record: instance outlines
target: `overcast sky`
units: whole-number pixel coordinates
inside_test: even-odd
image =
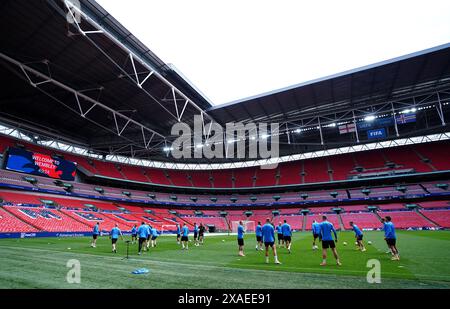
[[[216,105],[221,104],[384,60],[450,42],[450,0],[406,1],[395,0],[359,1],[236,0],[97,0],[102,6],[164,61],[173,64],[201,91]]]

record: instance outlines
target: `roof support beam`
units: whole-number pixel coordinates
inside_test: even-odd
[[[32,86],[36,88],[45,83],[51,83],[56,86],[62,89],[71,93],[75,96],[80,113],[80,116],[85,117],[93,108],[97,106],[107,111],[112,113],[116,124],[117,135],[121,136],[128,124],[132,123],[137,126],[141,128],[143,131],[147,131],[164,139],[165,137],[161,134],[122,114],[94,99],[84,94],[80,91],[76,90],[69,86],[63,83],[58,81],[53,78],[30,67],[0,52],[0,58],[14,65],[18,66],[25,75],[27,79]],[[87,111],[83,111],[80,102],[80,98],[92,104]],[[117,117],[118,117],[126,121],[126,124],[120,130],[117,123]],[[31,74],[43,80],[39,82],[35,82],[31,79],[30,74]]]
[[[90,42],[107,56],[109,60],[113,61],[121,70],[122,68],[115,63],[112,58],[106,55],[101,49],[87,34],[97,33],[101,33],[105,35],[117,45],[129,54],[131,58],[134,66],[134,59],[151,72],[170,88],[174,89],[177,94],[186,100],[199,112],[203,112],[210,120],[215,121],[212,117],[196,104],[153,68],[149,64],[134,53],[126,46],[115,37],[106,30],[83,11],[81,9],[79,6],[75,5],[73,0],[62,0],[64,4],[75,21],[77,21],[76,17],[78,16],[82,17],[90,24],[98,30],[94,31],[83,31],[80,26],[78,22],[75,22],[77,30]],[[139,81],[132,79],[136,84],[140,88],[144,90],[149,96],[150,94],[141,87],[143,83],[139,86]],[[161,103],[152,97],[157,103],[161,105]],[[173,114],[166,110],[168,112],[175,118]],[[125,75],[129,76],[128,74]]]

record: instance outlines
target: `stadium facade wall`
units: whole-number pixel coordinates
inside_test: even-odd
[[[118,202],[135,203],[149,205],[185,207],[210,207],[214,208],[221,207],[264,207],[271,208],[274,206],[312,206],[320,204],[332,204],[358,202],[370,203],[370,202],[386,200],[391,201],[401,201],[407,199],[412,199],[432,197],[446,197],[450,196],[450,192],[434,193],[430,193],[392,196],[378,197],[354,198],[350,199],[346,198],[340,199],[333,199],[305,201],[275,202],[268,203],[266,202],[260,203],[256,202],[252,203],[215,204],[203,204],[183,202],[181,203],[158,201],[154,201],[134,199],[118,198],[103,196],[99,197],[99,196],[75,193],[64,192],[48,189],[34,188],[4,183],[0,183],[0,188],[15,189],[24,191],[54,194],[69,197],[78,197],[99,200]]]

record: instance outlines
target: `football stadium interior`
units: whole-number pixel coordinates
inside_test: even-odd
[[[1,84],[0,105],[0,287],[76,287],[65,282],[66,259],[78,258],[85,270],[80,287],[111,287],[111,281],[120,280],[115,287],[177,287],[180,279],[193,281],[193,287],[239,287],[271,288],[281,279],[290,288],[326,286],[333,287],[450,287],[449,245],[450,211],[450,44],[444,45],[223,105],[214,106],[186,79],[170,65],[164,62],[93,0],[82,0],[79,7],[67,0],[3,0],[0,5],[0,80]],[[229,123],[279,123],[278,130],[262,136],[250,130],[244,132],[244,141],[255,141],[257,145],[276,140],[279,156],[249,158],[250,148],[246,143],[243,158],[233,146],[231,155],[211,158],[193,155],[207,144],[212,123],[224,127]],[[294,231],[292,255],[282,247],[278,248],[281,265],[265,264],[263,253],[255,250],[254,227],[268,218],[275,224],[286,221]],[[146,222],[160,231],[159,245],[138,258],[136,244],[130,244],[131,258],[127,265],[122,260],[127,245],[119,243],[119,255],[112,255],[107,234],[117,225],[127,238],[133,226]],[[338,242],[343,266],[339,267],[331,264],[326,268],[320,267],[321,251],[311,251],[313,220],[320,222],[325,214],[348,245]],[[189,150],[189,157],[175,158],[170,154],[177,137],[171,129],[177,122],[195,127],[194,116],[199,117],[204,137]],[[185,225],[193,232],[195,222],[207,227],[205,244],[183,253],[175,240],[176,224]],[[389,215],[397,230],[401,260],[392,262],[383,239],[381,219]],[[366,281],[368,257],[382,261],[383,285],[369,285]],[[236,227],[239,221],[246,222],[246,257],[237,256]],[[355,222],[365,233],[367,252],[355,252],[351,222]],[[101,236],[97,248],[90,248],[92,229],[100,221]],[[150,267],[149,275],[138,277],[129,272],[140,267]],[[227,136],[222,146],[227,149],[240,142]],[[270,270],[274,282],[263,284],[260,280]],[[106,263],[112,270],[107,273],[100,270]],[[38,267],[43,258],[50,262]]]

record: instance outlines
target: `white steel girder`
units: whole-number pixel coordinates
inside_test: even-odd
[[[134,53],[126,46],[84,12],[81,9],[80,5],[74,0],[61,0],[73,18],[73,22],[80,33],[84,37],[99,50],[117,67],[142,90],[165,110],[169,114],[180,122],[188,103],[200,113],[205,115],[212,121],[216,121],[194,102],[178,89],[164,77],[153,68],[149,64]],[[102,49],[89,37],[89,34],[100,34],[98,33],[105,35],[126,52],[130,58],[133,69],[133,73],[134,77],[128,73],[118,64]],[[171,112],[158,100],[142,87],[147,80],[152,75],[156,76],[170,88],[173,94],[174,102],[173,102],[177,115],[175,115]],[[77,16],[82,17],[91,25],[98,29],[97,31],[83,31],[76,17]],[[149,74],[141,81],[139,79],[135,64],[136,61],[149,70]],[[185,102],[182,112],[180,114],[178,111],[177,101],[175,97],[175,93],[183,98]]]
[[[140,123],[115,110],[96,100],[82,93],[83,92],[75,89],[63,83],[16,60],[0,52],[0,58],[19,67],[26,77],[29,83],[34,87],[39,89],[39,86],[43,84],[50,83],[73,94],[75,97],[79,110],[79,115],[84,118],[88,119],[92,122],[96,123],[95,120],[87,118],[88,114],[93,108],[97,106],[113,114],[115,124],[116,132],[112,132],[120,136],[121,136],[127,126],[131,123],[141,128],[143,136],[143,144],[146,149],[155,135],[159,136],[160,138],[165,139],[165,136],[158,132],[152,129],[147,127]],[[92,104],[87,110],[83,110],[80,103],[80,98]],[[34,75],[43,80],[39,82],[35,82],[31,79],[30,74]],[[121,128],[117,121],[118,117],[127,122]],[[150,141],[146,141],[145,136],[146,132],[151,135]],[[111,132],[111,130],[98,123],[96,124]],[[73,109],[74,113],[77,110]]]

